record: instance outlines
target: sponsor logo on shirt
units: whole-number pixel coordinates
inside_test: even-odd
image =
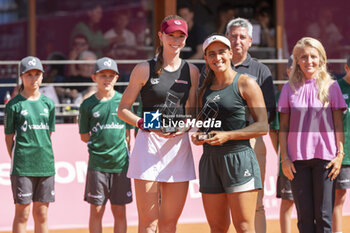
[[[218,95],[216,95],[213,99],[213,101],[216,101],[220,100],[220,96]]]
[[[49,111],[47,111],[49,110],[45,108],[43,111],[44,111],[44,113],[40,113],[40,115],[43,115],[48,116]]]
[[[22,110],[20,114],[24,116],[28,115],[28,111],[24,109],[25,110]]]
[[[27,121],[25,121],[23,125],[21,127],[22,131],[26,132],[27,130]]]
[[[100,114],[98,110],[97,112],[95,112],[93,113],[93,117],[96,118],[100,117]]]
[[[92,131],[96,133],[97,132],[100,130],[109,129],[123,129],[125,125],[123,124],[115,123],[113,122],[110,124],[101,125],[98,121],[96,125],[96,127],[95,125],[92,129]]]
[[[45,124],[41,122],[39,125],[34,125],[36,124],[31,125],[30,126],[26,120],[21,127],[22,131],[26,132],[28,128],[31,130],[49,130],[49,126],[46,122]]]
[[[340,183],[349,183],[350,181],[349,179],[345,179],[341,180],[338,179],[337,182]]]
[[[159,83],[160,79],[158,78],[151,78],[150,81],[152,85],[155,85]]]
[[[188,84],[188,81],[184,80],[175,80],[175,83],[186,84]]]

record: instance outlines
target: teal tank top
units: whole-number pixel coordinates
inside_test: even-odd
[[[217,110],[217,115],[216,120],[221,120],[221,128],[213,128],[209,129],[209,132],[213,130],[220,131],[229,131],[241,129],[246,127],[249,123],[249,118],[250,116],[246,101],[242,98],[239,92],[238,87],[238,81],[241,74],[237,73],[234,78],[233,83],[224,88],[219,90],[214,90],[207,88],[204,94],[202,99],[203,107],[203,112],[206,106],[211,105],[210,111]],[[230,140],[219,146],[233,146],[238,149],[242,149],[250,146],[249,140]],[[205,146],[214,147],[218,147],[205,144]]]

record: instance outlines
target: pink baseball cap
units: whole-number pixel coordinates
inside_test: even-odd
[[[187,23],[184,21],[180,19],[170,19],[162,23],[161,28],[161,32],[163,32],[167,34],[177,31],[181,31],[182,32],[187,36],[188,36],[188,32]]]

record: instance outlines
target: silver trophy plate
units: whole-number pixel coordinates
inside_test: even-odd
[[[219,97],[215,97],[214,99],[208,98],[202,109],[199,114],[197,118],[197,119],[201,119],[204,121],[211,119],[215,120],[218,115],[219,109],[219,108],[215,100],[221,98]],[[209,134],[209,131],[212,129],[210,128],[211,127],[203,129],[201,134],[199,134],[196,136],[197,140],[201,141],[204,140],[214,137],[214,135],[213,134]]]

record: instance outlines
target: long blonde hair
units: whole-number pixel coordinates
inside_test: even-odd
[[[309,37],[304,37],[299,40],[296,44],[293,49],[293,63],[291,71],[289,77],[289,83],[292,90],[296,92],[296,87],[303,85],[305,81],[304,75],[301,69],[297,63],[299,59],[299,55],[300,51],[306,47],[310,47],[314,48],[318,51],[319,55],[320,63],[318,69],[318,74],[316,78],[316,83],[318,87],[318,99],[323,103],[324,107],[327,107],[329,103],[329,88],[333,81],[329,73],[328,74],[326,63],[327,59],[325,50],[321,42],[316,39]]]
[[[164,62],[163,53],[163,46],[161,41],[160,40],[160,44],[158,48],[157,49],[157,58],[155,66],[155,73],[158,75],[160,75],[162,71]],[[184,22],[186,22],[183,18],[177,15],[170,15],[166,17],[165,17],[162,22],[161,25],[168,20],[173,19],[179,19],[183,21]]]

